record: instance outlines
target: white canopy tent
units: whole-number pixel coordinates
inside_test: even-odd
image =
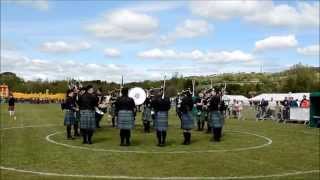
[[[261,94],[250,99],[250,101],[261,101],[263,99],[269,101],[270,101],[272,97],[274,101],[282,101],[286,98],[284,97],[293,97],[293,99],[300,101],[302,100],[304,95],[306,95],[307,99],[309,99],[310,93],[263,93],[265,94]]]
[[[245,105],[249,105],[249,99],[246,97],[242,95],[225,95],[221,98],[225,101],[230,101],[231,105],[233,102],[233,100],[239,101],[243,103]]]

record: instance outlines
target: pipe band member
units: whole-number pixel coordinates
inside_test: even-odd
[[[168,111],[169,111],[171,107],[171,103],[169,98],[167,97],[162,98],[162,92],[160,92],[157,97],[152,103],[152,106],[155,112],[155,126],[158,142],[158,146],[161,146],[159,147],[165,146],[166,142],[166,138],[168,125]]]
[[[112,93],[110,100],[110,106],[109,111],[110,109],[109,114],[111,115],[112,121],[112,127],[116,127],[116,117],[115,108],[115,104],[117,100],[117,95],[114,93]]]
[[[181,126],[183,130],[184,140],[183,145],[189,145],[191,142],[191,131],[194,127],[194,124],[192,116],[192,112],[193,104],[192,95],[190,91],[186,91],[181,103]]]
[[[98,105],[99,106],[102,102],[103,98],[102,89],[100,88],[98,88],[95,93],[96,99],[97,97]],[[96,124],[96,128],[101,128],[100,123],[101,119],[103,118],[103,114],[101,114],[97,112],[95,112],[95,118]],[[101,110],[98,106],[97,109],[101,111]]]
[[[122,92],[122,96],[116,101],[115,106],[115,112],[117,115],[117,126],[120,130],[120,137],[121,141],[120,146],[129,146],[130,144],[131,129],[135,128],[134,127],[135,120],[136,108],[134,101],[131,97],[128,97],[128,88],[124,88],[120,91]]]
[[[144,132],[149,133],[150,131],[150,125],[152,120],[151,111],[151,100],[150,96],[148,96],[145,101],[144,104],[143,113],[142,117],[144,128]]]
[[[80,111],[80,128],[83,138],[83,144],[92,144],[92,138],[95,128],[96,130],[95,112],[95,108],[98,104],[98,100],[94,94],[94,90],[92,86],[88,85],[86,88],[86,92],[81,96],[79,98],[78,103]]]
[[[62,107],[62,110],[64,110],[64,125],[66,126],[67,138],[68,139],[74,139],[71,134],[71,127],[73,126],[75,127],[76,122],[76,118],[75,113],[77,109],[76,106],[76,102],[74,97],[74,93],[71,89],[66,92],[66,98],[64,102],[61,107]],[[75,133],[76,135],[76,132]]]
[[[221,113],[223,103],[222,103],[220,94],[215,92],[216,91],[212,91],[212,97],[210,100],[209,104],[208,109],[210,113],[210,127],[212,127],[213,137],[213,141],[217,141],[216,142],[220,141],[221,137],[224,120],[223,116]]]
[[[76,105],[75,119],[74,128],[74,136],[78,136],[76,137],[80,136],[79,131],[80,114],[80,112],[77,102]],[[81,87],[82,88],[76,89],[72,92],[74,92],[74,97],[76,103],[79,99],[79,97],[85,93],[85,88]]]
[[[198,130],[198,131],[202,131],[204,129],[205,117],[205,113],[203,113],[203,103],[202,101],[203,95],[204,94],[200,93],[199,94],[195,99],[195,103],[196,111],[195,118],[197,122]]]

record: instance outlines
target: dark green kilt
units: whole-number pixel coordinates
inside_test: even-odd
[[[143,117],[143,122],[151,122],[152,121],[151,112],[151,108],[147,107],[144,108],[142,119]]]
[[[223,127],[224,121],[223,115],[222,115],[220,111],[214,111],[210,112],[210,117],[209,122],[211,127],[215,128],[219,128]]]
[[[71,110],[65,110],[64,119],[64,125],[74,125],[76,120],[75,116],[75,112]]]
[[[168,127],[168,112],[166,111],[159,111],[158,113],[157,111],[155,118],[156,116],[155,121],[155,129],[158,131],[166,131]]]
[[[94,130],[96,128],[95,115],[95,111],[93,110],[80,110],[80,129],[89,129]]]
[[[205,113],[203,111],[199,110],[198,109],[195,117],[196,122],[204,122],[205,118]]]
[[[134,116],[132,111],[124,110],[120,110],[118,113],[117,123],[117,127],[120,129],[125,129],[129,130],[134,128]]]
[[[188,112],[186,113],[182,112],[181,116],[182,122],[181,120],[182,125],[181,128],[185,130],[189,130],[194,128],[194,124],[192,116],[192,112]]]

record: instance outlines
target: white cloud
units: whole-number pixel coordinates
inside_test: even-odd
[[[66,53],[77,52],[82,50],[86,50],[91,48],[91,45],[87,42],[69,42],[61,41],[57,41],[55,42],[46,42],[41,45],[40,50],[44,52],[53,53]]]
[[[142,59],[146,59],[167,60],[191,60],[208,63],[222,63],[243,62],[247,62],[252,61],[254,60],[254,56],[250,54],[246,53],[243,52],[239,50],[231,51],[209,52],[203,52],[199,50],[195,50],[188,52],[181,52],[170,49],[163,50],[159,49],[150,49],[152,50],[142,51],[144,52],[139,52],[137,56]]]
[[[99,22],[89,25],[85,28],[90,32],[91,32],[96,36],[100,38],[104,38],[120,40],[129,41],[139,41],[151,38],[158,29],[158,20],[148,15],[128,10],[117,10],[106,14],[103,20]]]
[[[244,0],[240,1],[194,1],[190,3],[190,8],[193,14],[212,19],[223,20],[234,18],[241,18],[246,21],[267,26],[299,28],[302,28],[319,26],[319,3],[315,2],[311,3],[301,2],[296,3],[296,6],[292,6],[285,4],[279,4],[277,5],[270,1]]]
[[[175,30],[176,31],[172,32],[165,36],[161,37],[162,44],[168,44],[180,38],[192,38],[202,36],[208,34],[210,29],[209,25],[206,21],[202,20],[196,20],[188,19],[183,22],[183,23],[178,25]]]
[[[271,36],[266,38],[262,40],[257,41],[255,44],[255,51],[261,51],[273,49],[279,49],[290,48],[294,47],[298,45],[298,41],[296,39],[294,35],[290,35],[286,36]]]
[[[129,67],[125,65],[107,64],[83,63],[71,60],[65,61],[61,60],[57,61],[42,59],[38,59],[32,58],[22,55],[17,52],[13,51],[2,50],[1,55],[1,71],[4,72],[8,71],[15,73],[19,76],[27,80],[34,80],[40,78],[44,80],[59,80],[69,78],[76,78],[82,80],[104,80],[117,82],[121,82],[121,75],[124,75],[125,79],[125,82],[139,81],[147,79],[151,80],[156,79],[160,79],[161,75],[158,73],[150,73],[143,69]]]
[[[311,45],[306,47],[298,48],[297,47],[297,52],[304,55],[318,56],[320,53],[319,54],[320,50],[320,45],[318,44],[314,45]]]
[[[49,1],[47,0],[5,0],[5,2],[12,2],[18,4],[18,5],[29,6],[39,10],[48,10],[49,8]]]
[[[140,3],[136,3],[136,5],[131,5],[127,7],[126,8],[126,9],[137,12],[155,12],[171,10],[176,8],[180,6],[181,6],[182,3],[181,2],[173,1],[143,1]]]
[[[118,57],[122,54],[121,53],[118,49],[112,48],[106,48],[104,51],[105,56],[110,57]]]

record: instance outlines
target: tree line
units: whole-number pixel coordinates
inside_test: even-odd
[[[202,89],[211,87],[211,85],[215,88],[222,88],[226,85],[226,90],[228,94],[232,94],[243,95],[248,97],[263,93],[276,93],[299,92],[312,92],[320,90],[320,74],[319,67],[313,67],[305,66],[301,64],[293,65],[290,69],[281,72],[273,73],[228,73],[217,75],[207,76],[185,77],[179,76],[179,73],[174,73],[170,79],[166,80],[166,92],[168,96],[174,96],[183,89],[192,88],[192,80],[195,80],[196,84],[196,92]],[[9,86],[10,91],[28,93],[37,93],[41,92],[44,93],[48,89],[50,93],[60,93],[65,92],[68,88],[68,81],[66,80],[49,81],[40,79],[32,81],[26,81],[15,74],[10,72],[5,72],[0,74],[0,84],[5,84]],[[98,80],[86,81],[81,82],[84,86],[90,84],[97,88],[101,88],[106,93],[119,88],[120,84],[114,82],[110,82]],[[130,88],[133,87],[141,87],[145,89],[162,87],[163,81],[155,81],[145,80],[147,81],[126,83],[125,86]]]

